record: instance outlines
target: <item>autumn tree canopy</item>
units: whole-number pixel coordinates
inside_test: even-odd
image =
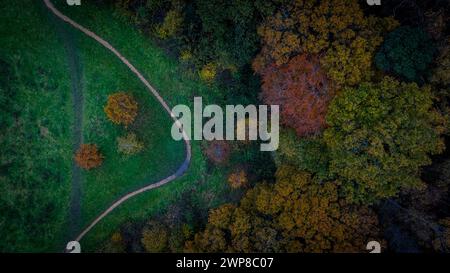
[[[158,252],[162,252],[167,246],[168,238],[168,234],[165,227],[161,224],[156,222],[149,222],[144,229],[142,235],[141,242],[147,252],[153,253]]]
[[[112,94],[108,98],[107,104],[104,108],[105,113],[112,122],[116,124],[122,124],[126,126],[130,125],[135,119],[137,115],[138,108],[138,104],[135,100],[132,95],[127,94],[124,92],[120,92]]]
[[[448,3],[441,0],[417,1],[387,0],[378,8],[368,6],[364,1],[354,0],[96,0],[100,2],[112,2],[119,7],[118,14],[124,15],[146,35],[158,39],[158,45],[171,55],[180,57],[182,78],[198,77],[214,89],[207,96],[219,104],[280,104],[281,126],[278,151],[261,154],[256,142],[240,141],[231,145],[225,141],[213,141],[204,144],[202,151],[209,163],[198,184],[180,193],[180,202],[169,206],[163,214],[154,215],[148,224],[134,223],[132,228],[121,228],[122,236],[113,235],[106,249],[113,251],[135,249],[153,252],[363,252],[371,239],[383,243],[377,219],[382,219],[391,252],[404,247],[397,245],[400,240],[416,245],[422,250],[448,251],[450,244],[450,219],[447,208],[450,166],[446,155],[433,157],[444,150],[443,134],[450,128],[450,57],[448,34]],[[110,96],[105,112],[114,123],[129,126],[136,117],[138,106],[131,96],[121,92]],[[143,148],[135,135],[129,134],[117,139],[118,152],[132,155]],[[223,179],[221,188],[207,186],[215,180],[217,174]],[[402,237],[391,230],[403,230]],[[248,123],[247,118],[237,122]]]
[[[331,182],[321,184],[306,173],[289,166],[281,166],[276,173],[276,184],[261,183],[248,191],[238,206],[226,204],[210,212],[207,226],[204,231],[197,233],[192,241],[186,243],[186,251],[203,252],[344,252],[363,251],[368,240],[378,238],[377,220],[375,214],[366,207],[356,207],[348,206],[338,199],[337,184]]]
[[[261,98],[267,104],[272,104],[280,105],[280,115],[281,123],[296,130],[299,136],[311,135],[319,132],[325,127],[325,118],[328,104],[334,94],[333,88],[327,78],[325,73],[321,71],[318,58],[309,56],[304,54],[295,57],[286,64],[279,67],[272,65],[266,69],[263,75],[263,79]]]
[[[78,166],[84,169],[89,170],[98,167],[102,164],[104,158],[99,151],[96,145],[94,144],[82,144],[77,152],[75,156],[75,160]]]
[[[430,155],[439,153],[443,151],[444,145],[440,135],[445,130],[443,117],[434,109],[430,88],[420,88],[414,83],[410,84],[400,83],[391,78],[385,78],[380,84],[365,83],[356,88],[348,88],[331,103],[327,117],[327,123],[331,126],[324,131],[324,138],[330,152],[330,170],[344,180],[344,187],[349,198],[355,201],[368,202],[381,198],[391,197],[397,194],[400,189],[416,188],[422,185],[419,175],[420,168],[431,163]]]
[[[371,75],[370,69],[374,51],[382,42],[381,33],[396,26],[397,22],[390,18],[365,17],[357,0],[296,0],[282,6],[274,16],[269,17],[258,29],[258,33],[261,37],[262,43],[262,49],[254,61],[253,66],[256,72],[261,73],[265,68],[273,63],[280,65],[288,63],[291,58],[297,55],[306,53],[311,54],[319,54],[323,57],[319,60],[328,75],[335,83],[342,85],[354,85],[364,80],[368,80]]]

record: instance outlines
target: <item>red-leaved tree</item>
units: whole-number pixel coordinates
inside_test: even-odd
[[[330,82],[320,67],[318,58],[304,54],[295,57],[286,64],[281,66],[271,65],[262,73],[262,100],[267,104],[276,104],[280,105],[280,115],[281,123],[296,130],[299,136],[313,135],[325,127],[325,117],[329,101],[332,97],[334,92]]]

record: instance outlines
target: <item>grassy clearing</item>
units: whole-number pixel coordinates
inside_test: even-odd
[[[156,100],[148,92],[133,74],[117,59],[112,57],[110,53],[92,40],[80,35],[78,36],[78,45],[84,69],[84,115],[83,119],[84,135],[84,143],[96,143],[106,159],[100,168],[84,173],[84,183],[82,189],[82,223],[87,224],[97,215],[116,199],[125,193],[149,183],[157,181],[173,173],[184,160],[184,150],[183,143],[174,141],[170,135],[171,122],[170,118]],[[125,91],[133,94],[139,104],[140,111],[136,120],[129,128],[118,126],[110,122],[103,111],[108,95],[118,91]],[[129,156],[120,155],[117,151],[117,137],[124,135],[128,132],[134,132],[144,143],[145,149],[137,155]]]
[[[1,18],[0,23],[0,64],[1,68],[0,95],[1,112],[0,157],[0,252],[46,252],[61,249],[66,233],[66,227],[70,190],[72,151],[72,126],[73,116],[71,91],[65,50],[49,18],[47,11],[40,1],[27,0],[0,5]]]
[[[76,33],[78,45],[83,64],[85,80],[84,92],[85,100],[84,119],[85,143],[91,142],[99,144],[100,148],[106,159],[103,166],[96,170],[84,173],[82,207],[83,223],[87,224],[116,198],[129,191],[152,181],[157,181],[175,171],[185,158],[183,142],[174,142],[170,135],[171,120],[162,107],[127,68],[106,49],[81,33]],[[184,75],[176,61],[169,58],[147,38],[125,22],[113,16],[113,10],[99,8],[86,3],[79,7],[69,7],[60,1],[56,6],[64,13],[107,40],[137,67],[158,90],[171,107],[180,103],[191,105],[195,95],[201,95],[206,103],[219,92]],[[192,190],[197,191],[199,200],[207,200],[205,206],[213,206],[220,202],[220,193],[226,189],[223,177],[217,172],[206,176],[206,163],[201,153],[199,143],[194,141],[192,162],[187,175],[161,188],[143,194],[125,203],[98,224],[82,241],[83,251],[93,251],[122,224],[127,221],[142,220],[165,210],[167,206],[180,198],[183,191]],[[120,90],[132,92],[139,102],[141,111],[135,124],[126,130],[107,121],[102,109],[109,94]],[[127,130],[135,132],[145,143],[147,149],[139,155],[128,157],[122,157],[116,153],[116,137],[124,134]]]

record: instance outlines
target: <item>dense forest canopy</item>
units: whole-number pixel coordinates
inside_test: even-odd
[[[358,0],[235,1],[169,0],[159,2],[126,0],[115,4],[116,11],[127,18],[185,64],[186,70],[197,71],[200,80],[223,87],[223,99],[233,96],[255,103],[279,104],[281,108],[280,146],[273,157],[277,170],[272,179],[249,176],[250,187],[240,200],[231,198],[230,202],[210,211],[207,219],[190,227],[195,231],[181,236],[185,242],[184,251],[279,252],[324,252],[363,251],[362,247],[371,238],[383,241],[384,246],[395,251],[403,248],[391,230],[400,227],[406,237],[425,250],[445,251],[449,247],[448,210],[433,202],[412,209],[409,200],[420,194],[438,194],[441,200],[448,200],[448,152],[445,144],[449,127],[449,53],[448,4],[443,1],[390,1],[379,7],[371,7]],[[420,233],[410,214],[423,216],[425,211],[431,212],[426,218],[433,226],[422,226]],[[392,216],[390,203],[402,208],[401,216]],[[168,241],[156,251],[173,251]],[[148,228],[143,228],[144,241],[150,240]],[[152,236],[162,236],[158,228],[153,228]],[[426,172],[431,172],[440,179],[430,180]],[[121,240],[121,252],[130,245]],[[180,219],[177,230],[188,223]],[[247,147],[241,145],[232,148],[239,151]],[[166,216],[160,214],[159,218],[163,223]]]

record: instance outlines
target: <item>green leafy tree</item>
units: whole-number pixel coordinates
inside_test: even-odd
[[[155,32],[160,38],[165,39],[173,37],[178,34],[181,30],[183,19],[182,13],[179,10],[175,9],[174,10],[170,10],[166,15],[162,24],[156,28]]]
[[[239,71],[250,62],[259,49],[259,39],[256,29],[265,17],[273,14],[277,4],[287,1],[285,0],[256,0],[252,1],[242,0],[225,1],[221,0],[160,0],[156,1],[142,0],[117,0],[115,4],[118,13],[148,33],[163,39],[162,44],[172,52],[178,52],[180,59],[200,73],[201,77],[209,81],[220,81],[215,76],[224,73],[231,73],[234,79],[240,77]],[[215,64],[214,69],[206,69],[210,64]]]
[[[357,88],[348,88],[335,98],[329,109],[327,120],[330,127],[324,132],[324,138],[330,152],[330,170],[344,180],[343,186],[348,197],[353,201],[370,202],[380,198],[396,196],[400,189],[416,188],[423,185],[419,176],[420,168],[431,163],[429,155],[441,153],[445,146],[440,136],[444,131],[444,119],[433,107],[432,95],[429,88],[420,88],[414,83],[410,84],[400,83],[391,78],[385,78],[381,83],[377,84],[364,83]]]
[[[276,162],[278,166],[285,164],[289,164],[296,167],[301,170],[310,172],[316,174],[322,178],[326,178],[329,177],[328,165],[329,163],[328,153],[326,145],[321,137],[307,138],[298,138],[295,132],[291,130],[281,130],[280,133],[279,147],[276,153]]]
[[[169,10],[170,6],[170,0],[149,1],[135,0],[107,0],[110,1],[114,1],[114,4],[119,15],[130,20],[133,23],[144,29],[149,30],[154,30],[163,23],[165,13]]]
[[[422,28],[415,28],[408,26],[404,26],[396,29],[392,32],[388,34],[380,49],[377,53],[375,59],[376,66],[383,71],[397,75],[408,81],[414,81],[420,83],[424,81],[426,75],[425,74],[430,64],[432,63],[436,48],[428,34]]]
[[[218,63],[222,67],[226,68],[231,67],[239,67],[249,62],[257,50],[259,41],[256,28],[264,15],[272,13],[275,7],[269,1],[263,0],[250,1],[244,0],[223,1],[221,0],[197,0],[192,2],[187,8],[188,12],[187,37],[191,45],[196,48],[197,58],[204,64],[211,61]],[[190,14],[188,10],[193,10]]]

